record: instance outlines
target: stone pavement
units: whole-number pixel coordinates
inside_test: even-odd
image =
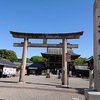
[[[61,79],[59,79],[58,80],[57,75],[51,75],[51,77],[49,78],[44,77],[46,76],[39,76],[31,75],[29,76],[25,76],[25,82],[27,83],[18,83],[19,77],[4,78],[0,78],[0,100],[85,100],[84,93],[84,89],[88,88],[88,79],[84,78],[85,79],[80,78],[76,78],[72,77],[69,78],[69,88],[65,87],[61,87]]]

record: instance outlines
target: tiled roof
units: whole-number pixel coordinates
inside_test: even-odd
[[[4,65],[12,67],[16,67],[16,65],[11,62],[11,61],[6,59],[0,58],[0,65]]]
[[[48,48],[47,52],[43,54],[53,54],[62,55],[62,48]],[[79,55],[75,53],[74,53],[72,49],[68,48],[67,47],[67,52],[72,55]]]
[[[94,61],[92,60],[94,59],[92,55],[90,58],[88,58],[87,62],[92,61]]]
[[[34,63],[26,67],[32,67],[41,68],[45,68],[45,64],[40,62],[34,62]]]

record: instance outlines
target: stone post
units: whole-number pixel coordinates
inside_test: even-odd
[[[23,49],[22,60],[20,73],[19,82],[24,82],[25,71],[26,63],[27,51],[28,38],[26,36],[24,39],[24,45]]]
[[[50,69],[47,69],[46,78],[50,78]]]
[[[99,91],[100,93],[100,0],[95,0],[94,7],[94,17],[93,15],[94,19],[94,84],[95,90]]]
[[[89,85],[90,89],[87,89],[86,88],[84,95],[85,93],[85,99],[88,100],[100,100],[100,0],[95,0],[94,7],[94,12],[93,16],[94,18],[94,24],[93,22],[94,28],[94,32],[93,37],[94,43],[93,47],[94,45],[94,89],[91,89],[92,87],[92,80],[93,74],[92,76],[92,71],[90,71],[90,81]]]
[[[67,42],[65,37],[63,40],[63,42],[62,55],[62,85],[67,85],[68,87],[68,81],[67,68],[67,63],[66,58],[67,48],[67,44],[66,46]]]

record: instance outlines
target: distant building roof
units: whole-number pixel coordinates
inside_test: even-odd
[[[92,56],[88,58],[87,62],[91,61],[92,63],[94,58],[93,57],[93,56]]]
[[[21,62],[13,62],[15,65],[20,66],[21,66]],[[26,66],[33,64],[32,62],[30,63],[31,62],[27,63],[26,61]]]
[[[9,60],[7,59],[0,58],[0,65],[2,65],[10,67],[16,67],[16,65]]]
[[[32,64],[27,66],[27,68],[31,68],[38,69],[38,68],[43,69],[45,68],[45,64],[42,62],[36,62],[32,63]]]
[[[58,56],[56,55],[61,56],[62,54],[62,48],[48,48],[46,53],[41,53],[43,57],[46,57],[48,55],[55,55]],[[73,50],[69,48],[67,48],[67,52],[70,54],[72,59],[75,59],[79,57],[80,55],[73,52]]]

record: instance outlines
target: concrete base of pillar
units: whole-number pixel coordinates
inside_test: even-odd
[[[98,92],[92,89],[85,89],[84,93],[85,97],[86,100],[100,100],[100,92]]]
[[[26,84],[26,82],[18,82],[18,84]]]
[[[69,86],[67,85],[61,85],[61,87],[65,88],[69,88]]]

